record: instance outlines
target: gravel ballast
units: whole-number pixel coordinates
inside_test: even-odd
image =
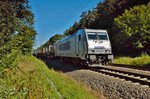
[[[138,84],[134,84],[131,82],[130,82],[106,75],[92,71],[83,69],[80,68],[80,69],[74,66],[69,65],[67,64],[61,63],[57,61],[51,60],[47,60],[47,64],[58,70],[63,72],[67,75],[74,79],[75,80],[84,84],[85,84],[93,89],[98,92],[103,94],[110,99],[150,99],[150,87],[145,87]]]

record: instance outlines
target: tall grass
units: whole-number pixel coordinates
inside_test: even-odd
[[[93,95],[92,91],[88,90],[84,87],[83,86],[78,84],[72,80],[65,76],[61,73],[56,72],[53,70],[49,70],[45,64],[32,56],[25,56],[20,59],[19,65],[15,68],[9,69],[10,68],[5,68],[3,71],[3,76],[4,77],[0,78],[0,98],[4,99],[8,98],[6,99],[59,99],[63,97],[63,98],[68,99],[95,99],[98,97],[95,95]]]
[[[114,62],[114,63],[119,64],[123,64],[137,66],[149,66],[150,68],[150,56],[146,54],[142,54],[141,56],[133,58],[129,57],[120,57],[115,59]]]

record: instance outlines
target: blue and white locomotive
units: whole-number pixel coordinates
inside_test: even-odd
[[[60,40],[53,45],[54,49],[54,54],[56,58],[63,60],[69,60],[76,63],[85,64],[98,64],[100,63],[105,64],[112,61],[113,60],[113,56],[112,51],[110,40],[108,34],[106,30],[102,30],[88,29],[82,29],[80,30],[74,34],[71,35],[61,40]]]
[[[106,30],[105,30],[87,29],[80,29],[75,33],[69,36],[58,41],[52,45],[50,45],[42,49],[39,49],[35,50],[34,54],[37,56],[39,55],[40,57],[42,54],[45,58],[45,56],[50,58],[57,59],[61,60],[68,61],[78,64],[90,65],[95,64],[105,64],[111,62],[113,59],[112,49],[110,40],[108,34]]]

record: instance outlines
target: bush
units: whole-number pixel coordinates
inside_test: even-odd
[[[150,56],[149,56],[146,54],[142,54],[141,56],[133,58],[127,57],[120,57],[114,60],[114,63],[119,64],[123,64],[137,66],[150,66]]]
[[[19,56],[19,52],[16,50],[12,50],[12,52],[7,54],[3,57],[2,58],[0,61],[0,66],[3,66],[5,68],[13,67],[17,65],[17,61]]]

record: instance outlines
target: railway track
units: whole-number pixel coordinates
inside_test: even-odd
[[[146,74],[148,75],[137,73],[131,71],[134,70],[139,70],[137,69],[129,68],[127,69],[132,69],[128,71],[126,70],[117,69],[117,67],[113,66],[101,66],[89,67],[81,65],[77,65],[79,66],[74,66],[82,69],[85,69],[93,71],[107,75],[116,77],[122,79],[126,80],[127,81],[132,81],[132,82],[137,84],[137,83],[141,85],[145,85],[144,86],[146,85],[146,87],[150,87],[150,75]],[[126,68],[127,67],[122,66],[124,67],[119,66],[122,68]],[[112,67],[114,68],[109,68]]]
[[[145,85],[143,86],[147,85],[145,86],[150,87],[150,75],[146,75],[132,72],[133,71],[128,71],[120,70],[113,68],[113,69],[106,66],[102,66],[98,67],[89,67],[85,68],[96,72],[97,72],[107,75],[116,77],[121,79],[125,79],[127,81],[132,81],[133,83],[137,83],[141,85]]]
[[[108,65],[116,67],[121,67],[133,69],[141,70],[146,71],[150,71],[150,68],[147,66],[148,67],[144,66],[145,67],[141,66],[133,66],[131,65],[119,64],[112,63]]]

